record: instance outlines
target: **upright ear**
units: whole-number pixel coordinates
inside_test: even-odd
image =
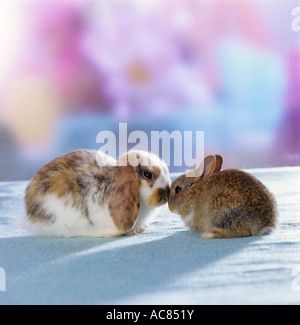
[[[192,183],[196,182],[205,177],[207,177],[216,172],[219,172],[221,169],[223,160],[221,156],[219,155],[212,155],[205,157],[205,158],[201,163],[198,168],[187,173],[186,172],[186,177],[190,177],[190,182]]]
[[[202,178],[204,178],[209,176],[212,174],[220,171],[222,166],[223,160],[221,156],[219,155],[210,155],[212,156],[207,156],[204,160],[204,166],[203,173],[201,177]]]
[[[130,166],[117,166],[117,179],[112,188],[108,196],[108,206],[110,214],[116,226],[120,231],[125,232],[129,231],[133,226],[138,216],[140,203],[139,200],[139,183],[137,174],[134,169]]]

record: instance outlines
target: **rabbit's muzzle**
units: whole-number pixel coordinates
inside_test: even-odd
[[[154,206],[159,206],[164,204],[168,201],[170,193],[170,187],[168,186],[164,188],[160,188],[156,189],[149,199],[149,205]]]

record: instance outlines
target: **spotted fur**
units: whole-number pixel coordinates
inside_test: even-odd
[[[170,179],[167,167],[158,157],[150,153],[142,151],[129,153],[123,156],[117,161],[100,152],[89,150],[76,150],[59,157],[42,167],[31,180],[26,190],[25,197],[25,204],[27,215],[27,228],[39,234],[51,236],[87,236],[110,237],[141,232],[146,229],[151,220],[150,216],[156,207],[166,203],[170,184]],[[129,156],[135,158],[136,165],[126,164],[119,164],[123,160],[127,160]],[[151,179],[147,179],[142,172],[146,169],[154,175]],[[163,199],[162,192],[167,193]],[[145,160],[151,163],[145,165]]]

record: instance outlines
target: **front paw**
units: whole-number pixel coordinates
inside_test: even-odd
[[[210,232],[206,232],[202,234],[201,237],[201,238],[208,239],[216,238],[216,235],[214,233]]]

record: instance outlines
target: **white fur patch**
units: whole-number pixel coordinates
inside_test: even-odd
[[[148,227],[155,217],[157,208],[151,207],[142,203],[141,202],[138,217],[134,225],[130,231],[139,232],[143,229],[145,229]]]
[[[45,223],[45,221],[29,223],[27,228],[41,235],[52,236],[74,237],[79,236],[108,237],[112,237],[120,235],[120,231],[115,226],[109,213],[107,203],[103,208],[97,204],[95,204],[90,198],[88,203],[89,207],[89,218],[83,215],[81,211],[71,205],[71,203],[64,200],[60,199],[54,194],[48,194],[43,203],[43,207],[51,214],[55,216],[55,221],[52,223]]]
[[[190,226],[191,221],[193,220],[193,216],[194,216],[193,212],[192,212],[186,216],[183,220],[186,226]]]

